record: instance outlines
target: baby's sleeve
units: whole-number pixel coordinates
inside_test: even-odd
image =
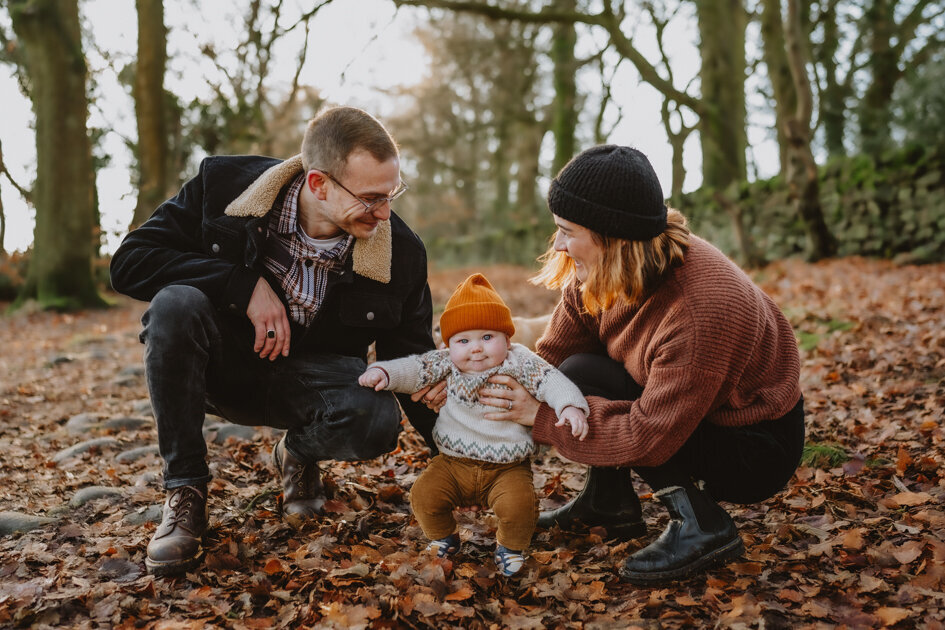
[[[589,407],[586,400],[578,387],[562,373],[536,354],[522,346],[514,345],[512,350],[516,353],[520,374],[517,379],[536,399],[547,404],[554,409],[558,417],[567,406],[574,406],[589,414]]]
[[[448,350],[432,350],[423,354],[374,363],[369,367],[379,367],[387,373],[389,381],[386,389],[401,393],[413,393],[426,386],[435,384],[447,376],[449,372],[451,364],[449,360]]]

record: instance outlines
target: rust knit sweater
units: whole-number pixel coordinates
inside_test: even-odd
[[[776,304],[735,265],[709,243],[693,235],[686,259],[638,309],[617,304],[595,318],[584,311],[576,284],[565,288],[548,328],[537,344],[537,353],[557,367],[567,357],[577,353],[602,353],[623,364],[631,377],[645,389],[637,401],[608,400],[590,395],[589,435],[582,443],[566,432],[554,431],[555,412],[543,403],[537,415],[533,433],[534,441],[554,445],[565,458],[590,465],[605,466],[635,465],[652,466],[662,464],[678,451],[702,420],[725,426],[742,426],[780,417],[789,411],[800,398],[798,349],[793,329]]]

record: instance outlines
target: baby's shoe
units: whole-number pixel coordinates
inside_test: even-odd
[[[516,574],[522,567],[525,561],[525,558],[522,552],[509,549],[501,545],[498,545],[495,552],[494,559],[499,570],[505,577],[510,577]]]
[[[447,537],[431,541],[426,548],[427,551],[435,551],[437,557],[446,557],[454,554],[459,551],[460,545],[460,539],[458,533],[454,533]]]

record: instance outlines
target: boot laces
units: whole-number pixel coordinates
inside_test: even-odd
[[[185,486],[172,492],[167,504],[170,509],[171,513],[166,521],[167,525],[173,527],[180,526],[184,529],[190,531],[189,527],[183,526],[194,505],[194,496],[198,491]]]
[[[291,475],[291,481],[298,487],[299,493],[299,497],[305,499],[314,498],[312,466],[304,463],[298,470]]]

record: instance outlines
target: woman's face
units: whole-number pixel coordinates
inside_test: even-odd
[[[574,261],[577,279],[582,282],[586,281],[589,274],[589,270],[599,263],[601,248],[594,239],[592,231],[582,226],[555,215],[554,220],[558,228],[554,240],[554,250],[564,252]]]

